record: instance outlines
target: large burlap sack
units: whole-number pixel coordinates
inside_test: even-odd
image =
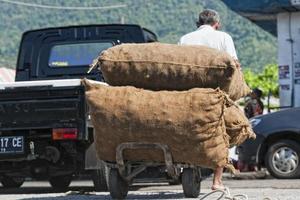
[[[168,145],[170,149],[175,163],[181,163],[192,164],[212,168],[219,166],[224,166],[228,164],[228,149],[229,145],[223,117],[225,103],[227,101],[224,93],[220,90],[208,89],[194,89],[182,92],[174,91],[160,91],[156,92],[130,87],[114,87],[94,84],[86,80],[82,82],[86,87],[86,97],[90,110],[91,117],[95,132],[95,144],[98,157],[103,160],[114,162],[116,158],[116,149],[119,144],[127,142],[139,142],[160,143]],[[164,162],[163,152],[156,150],[129,150],[124,152],[124,159],[132,161],[149,161]]]
[[[254,139],[256,138],[256,136],[252,129],[251,125],[241,109],[236,105],[232,103],[232,106],[226,108],[225,110],[224,117],[225,121],[226,131],[230,138],[229,140],[230,146],[233,146],[242,144],[245,140],[249,138]]]
[[[193,88],[219,88],[228,93],[231,99],[236,100],[248,94],[251,91],[244,81],[242,71],[237,67],[233,58],[226,53],[204,46],[185,46],[170,44],[152,43],[146,44],[126,44],[120,45],[110,48],[103,52],[98,58],[98,65],[103,74],[105,81],[111,85],[116,86],[124,86],[129,85],[141,88],[153,90],[187,90]]]

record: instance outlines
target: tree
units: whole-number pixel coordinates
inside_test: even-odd
[[[256,88],[256,87],[262,90],[263,92],[263,96],[267,96],[269,92],[271,92],[273,96],[278,97],[279,95],[278,73],[278,69],[277,65],[273,64],[268,64],[270,65],[266,65],[261,73],[255,73],[251,70],[250,69],[246,69],[244,73],[245,80],[250,87],[252,88]]]

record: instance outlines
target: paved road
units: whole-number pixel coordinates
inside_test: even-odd
[[[70,188],[73,192],[71,194],[65,193],[59,193],[50,188],[50,185],[46,182],[25,182],[23,186],[19,189],[5,189],[0,187],[0,200],[100,200],[111,199],[108,192],[93,192],[92,182],[88,181],[73,181]],[[300,180],[286,180],[266,179],[264,180],[225,180],[225,184],[230,188],[231,194],[246,194],[252,200],[264,200],[268,198],[272,200],[300,200]],[[131,188],[131,191],[129,192],[128,199],[163,199],[167,200],[178,199],[185,199],[182,193],[181,186],[157,185],[152,185],[142,186],[144,187],[138,185]],[[201,193],[200,197],[211,190],[209,190],[211,182],[210,178],[202,182]],[[216,199],[220,195],[216,195],[207,199]],[[84,194],[80,194],[80,190]]]

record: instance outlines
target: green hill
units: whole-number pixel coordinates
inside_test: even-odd
[[[196,29],[195,22],[199,12],[204,8],[211,8],[219,11],[222,19],[223,30],[229,33],[233,36],[237,50],[238,55],[244,67],[249,67],[256,70],[261,70],[264,65],[271,63],[276,63],[276,39],[252,23],[229,10],[220,0],[118,0],[29,0],[19,0],[19,2],[33,3],[45,5],[58,6],[70,6],[74,7],[81,6],[103,6],[121,4],[126,4],[127,6],[123,8],[96,10],[60,10],[29,7],[0,2],[0,66],[4,66],[14,68],[17,56],[18,48],[22,32],[27,30],[48,27],[84,24],[119,23],[123,20],[126,23],[139,24],[150,29],[159,35],[159,41],[173,43],[177,43],[181,35]]]

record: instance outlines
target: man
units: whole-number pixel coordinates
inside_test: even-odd
[[[197,23],[198,29],[181,37],[179,44],[184,45],[202,45],[217,49],[221,51],[225,51],[234,58],[236,62],[238,67],[240,67],[237,56],[234,44],[231,36],[225,32],[219,31],[221,25],[220,20],[219,14],[214,10],[206,9],[199,14],[199,19]],[[211,188],[213,190],[225,190],[224,186],[222,182],[222,176],[224,167],[217,167],[214,172],[213,184]]]
[[[199,14],[199,19],[197,23],[197,25],[198,29],[181,37],[179,44],[186,45],[202,45],[217,49],[221,51],[225,51],[226,52],[234,58],[238,65],[239,68],[240,66],[233,41],[231,36],[228,34],[219,30],[221,26],[219,14],[215,11],[210,9],[206,9]]]

